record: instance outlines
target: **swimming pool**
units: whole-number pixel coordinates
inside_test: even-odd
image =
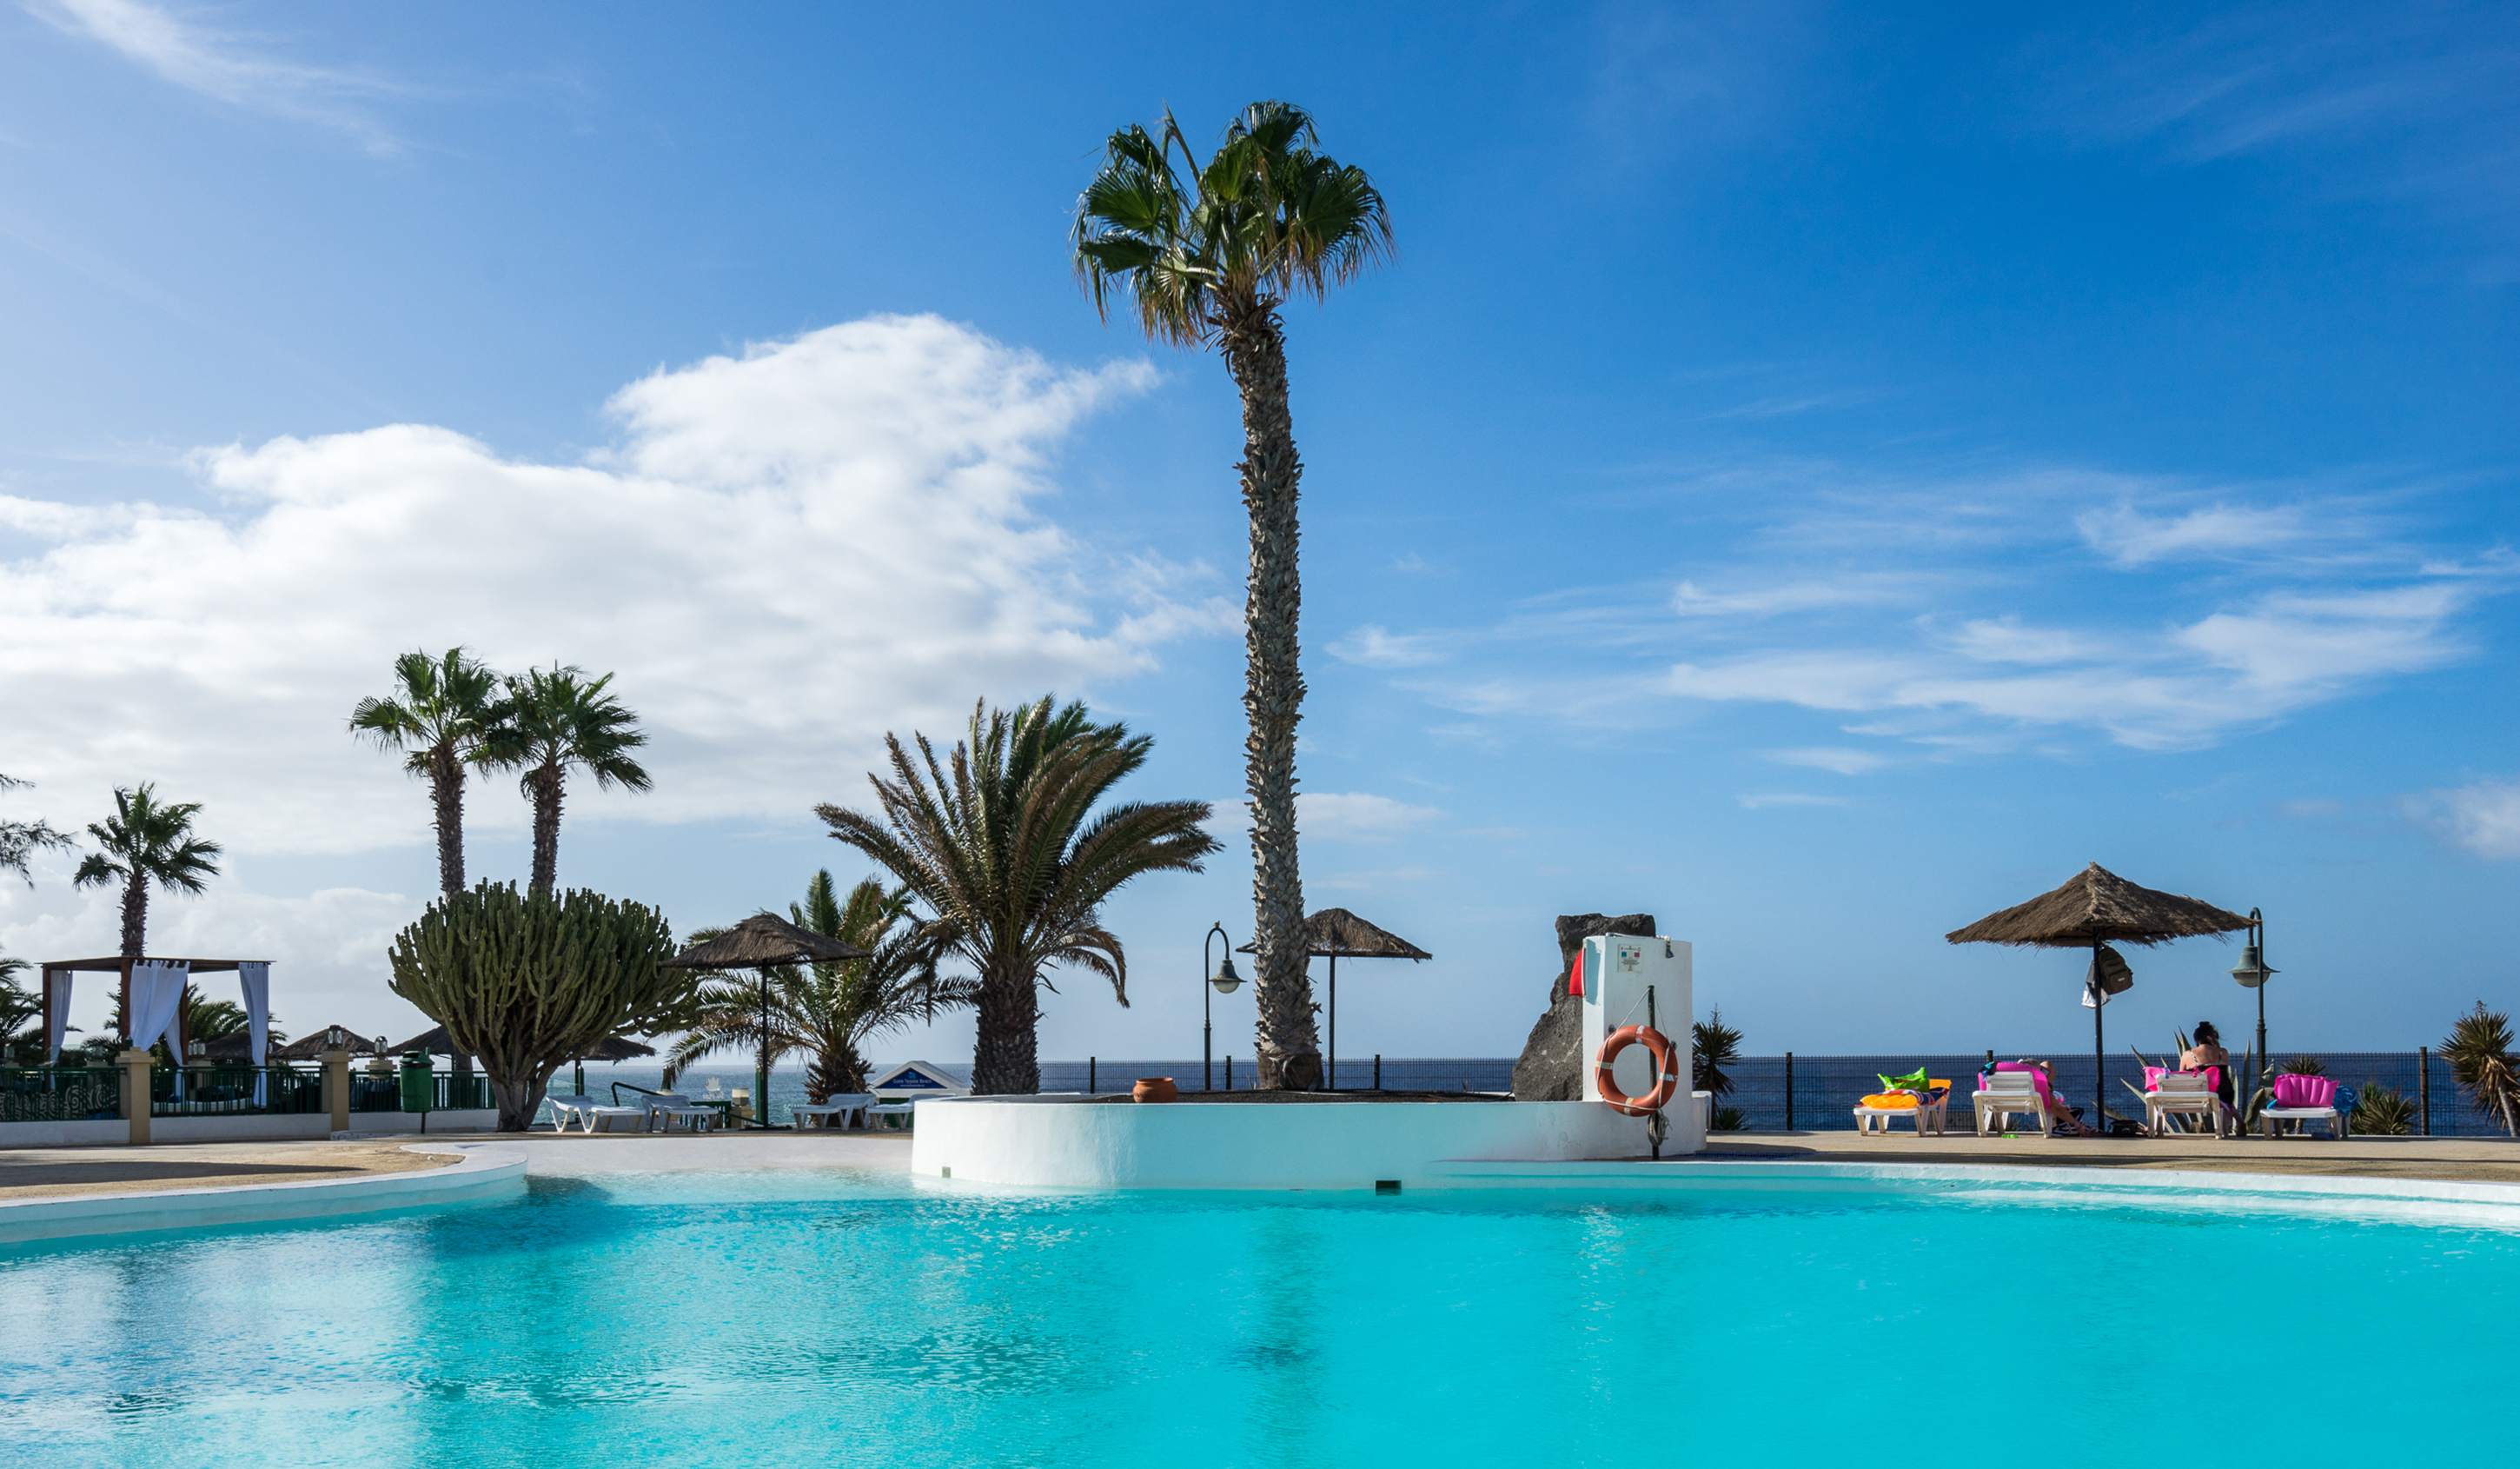
[[[0,1388],[0,1457],[13,1464],[1125,1465],[1958,1464],[2311,1454],[2322,1463],[2499,1445],[2505,1328],[2520,1279],[2520,1232],[2047,1194],[2041,1204],[1926,1197],[1408,1195],[1331,1200],[1281,1194],[1011,1194],[907,1184],[898,1173],[802,1171],[537,1177],[519,1198],[419,1216],[0,1252],[0,1298],[10,1306]]]

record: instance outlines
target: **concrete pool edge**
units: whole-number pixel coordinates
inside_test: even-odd
[[[1454,1189],[1675,1189],[1721,1192],[1951,1194],[1974,1188],[2025,1194],[2061,1192],[2079,1196],[2270,1198],[2402,1206],[2477,1206],[2520,1210],[2520,1183],[2338,1174],[2261,1173],[2235,1171],[2158,1169],[2097,1171],[2089,1167],[2002,1164],[1928,1164],[1633,1158],[1583,1163],[1458,1160],[1445,1165],[1431,1187]]]
[[[522,1190],[526,1165],[523,1156],[491,1146],[428,1143],[407,1146],[410,1153],[452,1155],[456,1161],[442,1168],[337,1178],[202,1188],[158,1189],[0,1201],[0,1245],[73,1240],[113,1235],[354,1216],[472,1201]]]

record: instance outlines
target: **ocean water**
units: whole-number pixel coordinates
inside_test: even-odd
[[[2349,1464],[2500,1449],[2509,1371],[2500,1349],[2520,1282],[2520,1235],[2494,1228],[2126,1203],[2061,1192],[2034,1202],[1843,1196],[1829,1200],[1010,1193],[842,1171],[542,1178],[513,1201],[382,1219],[0,1252],[11,1327],[0,1350],[0,1461],[13,1465],[1827,1465],[1911,1461],[2144,1462],[2162,1455]]]

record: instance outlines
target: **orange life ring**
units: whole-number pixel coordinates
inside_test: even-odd
[[[1677,1049],[1667,1037],[1652,1028],[1631,1025],[1619,1029],[1604,1039],[1597,1059],[1596,1085],[1604,1102],[1625,1115],[1642,1117],[1658,1112],[1675,1097],[1681,1079]],[[1613,1077],[1613,1064],[1617,1056],[1633,1043],[1642,1043],[1653,1057],[1655,1081],[1652,1090],[1641,1097],[1632,1098],[1619,1091]]]

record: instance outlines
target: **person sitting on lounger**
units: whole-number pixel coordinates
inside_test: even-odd
[[[2019,1062],[1999,1064],[1996,1069],[2000,1071],[2030,1071],[2034,1078],[2033,1086],[2048,1104],[2051,1121],[2056,1127],[2064,1128],[2078,1135],[2099,1135],[2095,1129],[2084,1124],[2056,1093],[2050,1063],[2023,1057]]]
[[[2194,1043],[2181,1056],[2181,1071],[2197,1072],[2210,1067],[2219,1069],[2218,1096],[2228,1107],[2233,1103],[2235,1095],[2235,1080],[2228,1052],[2221,1044],[2217,1028],[2210,1022],[2198,1022],[2194,1033]]]

